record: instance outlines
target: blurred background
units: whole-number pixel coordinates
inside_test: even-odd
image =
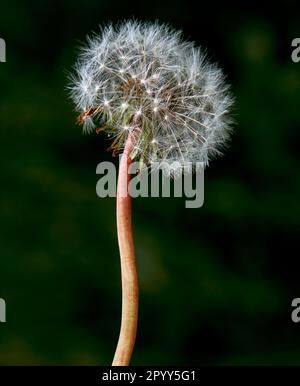
[[[133,201],[134,228],[140,281],[140,310],[138,335],[132,365],[267,364],[300,364],[300,326],[291,321],[291,301],[300,295],[299,231],[300,227],[300,156],[299,152],[300,134],[300,64],[291,60],[291,40],[300,36],[299,13],[295,2],[287,0],[272,7],[257,1],[224,2],[222,6],[212,2],[198,1],[197,6],[182,0],[150,1],[66,0],[22,1],[13,0],[0,4],[0,37],[6,40],[8,62],[0,64],[0,165],[1,181],[0,220],[0,295],[7,303],[7,323],[0,323],[0,364],[110,364],[119,334],[121,303],[120,271],[116,232],[114,198],[101,199],[96,196],[96,164],[112,157],[106,150],[108,144],[102,135],[84,136],[75,122],[76,115],[66,89],[67,77],[76,59],[79,46],[91,31],[98,31],[98,24],[134,17],[140,20],[160,20],[184,31],[185,37],[206,48],[210,57],[224,69],[236,100],[234,114],[236,122],[230,146],[222,157],[212,162],[205,174],[205,202],[201,209],[185,209],[184,200],[176,198],[140,198]]]

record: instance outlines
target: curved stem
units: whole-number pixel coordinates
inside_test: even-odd
[[[118,239],[120,255],[122,284],[122,313],[121,326],[119,338],[113,361],[112,366],[125,366],[129,365],[135,342],[137,328],[138,310],[138,283],[132,231],[131,210],[131,198],[128,192],[129,177],[128,170],[131,163],[130,154],[132,146],[132,137],[129,135],[120,161],[117,191],[117,221]]]

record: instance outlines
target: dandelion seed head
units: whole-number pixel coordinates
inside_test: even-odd
[[[231,121],[228,113],[232,105],[232,99],[222,72],[216,65],[209,62],[201,49],[183,39],[181,32],[174,31],[165,25],[127,21],[115,27],[110,25],[102,29],[100,33],[88,39],[87,45],[82,51],[75,68],[75,72],[71,79],[71,95],[80,114],[84,132],[91,132],[103,126],[105,132],[114,139],[113,148],[115,152],[122,152],[126,140],[130,132],[134,132],[136,142],[133,147],[132,158],[137,161],[142,161],[147,165],[159,161],[183,166],[187,163],[202,162],[207,164],[213,156],[219,154],[229,136]],[[175,176],[180,166],[170,166],[168,173]]]

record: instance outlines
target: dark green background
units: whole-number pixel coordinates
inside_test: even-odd
[[[209,55],[226,71],[236,100],[234,114],[236,123],[230,147],[222,158],[212,162],[205,175],[205,203],[201,209],[185,209],[182,199],[137,199],[133,201],[134,225],[140,282],[140,306],[139,329],[132,364],[300,364],[300,326],[291,321],[291,301],[300,295],[299,233],[300,217],[299,133],[300,65],[291,61],[291,40],[300,36],[299,13],[294,2],[265,6],[260,2],[198,2],[198,8],[186,1],[101,1],[97,0],[25,1],[10,0],[0,5],[0,35],[7,43],[7,63],[0,63],[0,123],[1,135],[0,296],[7,301],[7,323],[0,325],[0,364],[110,364],[118,337],[121,305],[119,261],[117,244],[114,199],[99,199],[96,195],[96,164],[112,156],[105,150],[108,145],[102,136],[83,136],[79,127],[75,125],[75,112],[66,92],[67,75],[75,61],[79,45],[92,30],[97,31],[99,23],[132,17],[165,22],[183,30],[186,37],[207,48]]]

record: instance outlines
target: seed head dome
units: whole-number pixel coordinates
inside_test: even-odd
[[[85,132],[104,131],[112,140],[111,148],[116,152],[122,152],[126,139],[130,134],[134,138],[131,158],[149,165],[155,162],[180,165],[198,162],[208,163],[211,158],[218,153],[227,140],[231,121],[228,112],[232,104],[232,100],[222,72],[216,65],[209,62],[201,49],[195,47],[193,43],[184,41],[181,34],[165,25],[127,21],[114,27],[110,25],[101,30],[100,34],[88,38],[88,44],[82,50],[71,79],[71,94],[79,114],[79,120]],[[170,166],[169,174],[176,174],[176,170]]]

